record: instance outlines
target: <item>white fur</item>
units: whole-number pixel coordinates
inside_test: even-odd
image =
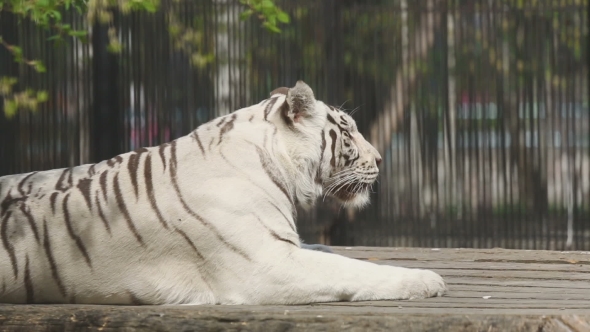
[[[310,88],[300,81],[287,95],[275,95],[271,99],[202,125],[193,133],[177,140],[164,148],[153,147],[138,156],[131,153],[94,165],[84,165],[72,169],[70,181],[63,169],[0,178],[0,202],[6,203],[0,210],[0,235],[4,236],[0,250],[0,302],[128,304],[137,302],[151,304],[302,304],[314,302],[407,299],[443,295],[446,286],[440,276],[430,271],[378,265],[323,252],[302,249],[295,228],[294,207],[291,202],[310,206],[326,189],[341,190],[338,174],[348,174],[345,180],[355,182],[348,188],[364,188],[376,179],[378,153],[360,134],[349,116],[316,100]],[[359,157],[356,163],[347,168],[343,159],[332,159],[330,130],[336,127],[326,119],[329,114],[337,119],[345,118],[350,125],[348,131]],[[342,202],[358,206],[368,203],[368,190],[359,190],[356,195]],[[137,196],[134,189],[129,163],[137,157]],[[89,191],[92,204],[89,210],[80,182],[90,179]],[[153,188],[156,206],[165,222],[165,227],[150,203],[149,187]],[[345,141],[338,133],[336,152],[340,151]],[[106,200],[100,177],[106,178]],[[326,148],[322,150],[321,134],[326,138]],[[100,210],[108,221],[108,228],[100,217]],[[84,255],[79,243],[86,249],[90,264]],[[121,195],[117,198],[117,185]]]

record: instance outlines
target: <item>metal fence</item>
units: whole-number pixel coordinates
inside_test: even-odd
[[[324,202],[315,210],[300,213],[299,228],[305,241],[331,244],[445,247],[488,247],[590,250],[590,148],[588,0],[472,0],[278,1],[293,19],[278,35],[263,30],[255,17],[241,22],[238,14],[244,9],[234,0],[163,1],[161,10],[154,14],[116,15],[115,28],[124,48],[120,54],[107,53],[107,27],[93,26],[90,44],[73,41],[57,47],[46,41],[48,34],[3,13],[0,18],[0,33],[8,42],[20,44],[28,56],[46,61],[48,73],[35,75],[28,67],[12,63],[6,50],[0,49],[0,76],[19,76],[20,86],[47,89],[51,99],[36,113],[20,112],[13,120],[0,116],[0,174],[55,168],[96,161],[142,146],[153,146],[185,134],[207,120],[262,100],[277,86],[292,86],[298,78],[307,81],[321,101],[355,110],[359,128],[384,156],[382,172],[371,206],[362,211],[345,210],[333,202]],[[86,20],[74,13],[64,13],[74,27],[86,28]]]

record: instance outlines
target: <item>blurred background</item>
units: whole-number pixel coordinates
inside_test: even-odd
[[[180,137],[208,120],[263,100],[276,87],[291,86],[301,78],[313,88],[318,99],[354,112],[360,130],[385,158],[370,207],[360,211],[345,209],[327,199],[315,209],[299,213],[298,227],[305,242],[338,245],[356,245],[590,250],[590,133],[588,0],[322,0],[274,1],[291,19],[277,34],[261,28],[258,18],[239,19],[245,7],[236,0],[162,1],[157,12],[114,13],[112,24],[88,26],[87,18],[73,10],[63,13],[63,20],[75,28],[91,30],[87,44],[73,39],[59,45],[46,41],[51,34],[5,11],[0,13],[0,32],[5,42],[22,46],[23,53],[43,60],[48,70],[40,75],[24,63],[15,63],[7,49],[0,47],[0,76],[18,77],[17,87],[47,90],[47,99],[36,111],[0,112],[0,175],[49,169],[100,161],[143,146],[153,146]],[[121,43],[119,52],[109,52],[113,33]]]

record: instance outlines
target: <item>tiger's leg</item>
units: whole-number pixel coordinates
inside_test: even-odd
[[[376,264],[327,253],[311,250],[293,249],[287,250],[284,246],[282,250],[274,250],[268,255],[269,261],[262,268],[265,274],[259,273],[253,282],[253,292],[247,302],[253,304],[303,304],[317,302],[383,300],[392,300],[421,298],[437,296],[442,296],[446,290],[446,285],[441,276],[431,271],[418,269],[410,269]]]

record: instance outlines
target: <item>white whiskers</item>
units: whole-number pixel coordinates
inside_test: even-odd
[[[364,178],[362,173],[355,172],[351,169],[345,169],[334,174],[331,178],[329,184],[325,188],[323,200],[329,195],[334,194],[343,189],[347,186],[350,187],[345,190],[352,194],[356,194],[365,191],[370,191],[372,187],[372,184],[369,184]]]

